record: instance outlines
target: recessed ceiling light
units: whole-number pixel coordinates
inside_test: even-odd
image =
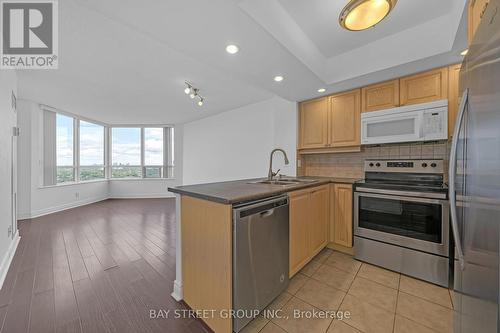
[[[235,54],[239,51],[239,47],[236,45],[231,44],[231,45],[226,46],[226,52],[230,54]]]
[[[468,54],[468,49],[466,49],[460,53],[462,57],[463,56],[464,56]]]
[[[325,88],[321,88],[317,90],[319,93],[322,93],[326,91],[326,89]]]
[[[380,22],[390,13],[397,3],[397,0],[351,0],[344,8],[341,13],[339,18],[339,22],[342,27],[348,30],[355,31],[365,30],[374,26]]]
[[[274,77],[274,81],[279,82],[283,81],[284,77],[279,75]]]

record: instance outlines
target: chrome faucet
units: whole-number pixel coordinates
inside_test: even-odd
[[[280,169],[279,169],[275,172],[272,171],[272,166],[273,156],[276,151],[280,151],[283,153],[285,161],[285,165],[289,165],[289,161],[286,153],[283,149],[279,148],[275,148],[277,149],[273,149],[270,155],[270,159],[268,175],[268,180],[271,181],[272,181],[274,176],[275,176],[279,173]]]

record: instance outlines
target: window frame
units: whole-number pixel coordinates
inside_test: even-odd
[[[69,182],[58,183],[46,185],[43,181],[43,171],[44,163],[41,163],[40,182],[40,188],[51,187],[65,186],[83,183],[88,183],[115,180],[170,180],[174,179],[175,167],[174,162],[175,160],[170,151],[175,152],[175,126],[170,124],[128,124],[124,125],[118,124],[109,124],[77,115],[45,105],[40,105],[40,117],[43,118],[43,112],[47,111],[73,118],[73,169],[74,180]],[[115,178],[112,177],[112,128],[139,128],[141,133],[140,140],[141,164],[133,167],[141,167],[141,177],[131,178],[133,177]],[[85,180],[80,180],[80,170],[86,166],[80,166],[80,121],[82,121],[101,126],[104,128],[104,178]],[[163,165],[145,165],[145,138],[144,133],[146,128],[163,128]],[[160,177],[146,177],[146,168],[161,168]],[[41,122],[40,133],[40,138],[43,138],[44,133],[43,122]],[[40,148],[41,154],[41,160],[45,158],[44,150]],[[57,162],[55,166],[57,173]],[[95,167],[101,167],[100,165]]]
[[[170,137],[169,136],[174,127],[173,125],[151,124],[145,125],[113,125],[109,127],[109,138],[110,144],[109,155],[109,179],[114,180],[151,180],[174,179],[173,174],[174,176],[173,170],[169,173],[169,169],[174,167],[172,163],[169,163],[171,156],[170,152],[173,145]],[[112,130],[115,128],[140,128],[140,157],[141,165],[130,165],[130,167],[141,167],[141,177],[133,177],[113,178],[112,175],[113,164],[112,157]],[[159,128],[163,129],[163,163],[161,166],[155,165],[145,165],[145,128]],[[146,168],[161,168],[160,173],[160,177],[146,177]]]
[[[106,174],[106,146],[107,148],[106,139],[107,141],[106,134],[106,130],[107,126],[96,122],[79,118],[75,118],[75,121],[77,129],[76,139],[78,140],[77,147],[75,148],[78,153],[76,164],[76,174],[75,179],[77,179],[77,182],[86,183],[86,182],[101,181],[107,179]],[[103,165],[83,166],[81,165],[80,160],[81,151],[80,149],[81,145],[80,126],[81,121],[95,125],[103,127]],[[103,178],[84,180],[80,180],[80,172],[82,168],[95,167],[103,168],[104,174]]]

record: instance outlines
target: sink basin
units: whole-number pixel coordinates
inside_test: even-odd
[[[318,180],[314,179],[297,178],[293,178],[284,177],[277,179],[280,181],[292,182],[297,183],[311,183],[318,182]]]
[[[281,178],[277,179],[271,180],[264,179],[266,180],[257,180],[259,181],[250,182],[250,184],[261,184],[276,185],[287,186],[296,185],[300,183],[313,183],[318,181],[319,180],[309,179],[289,178]]]

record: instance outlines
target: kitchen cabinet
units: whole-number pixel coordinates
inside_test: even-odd
[[[360,89],[300,103],[300,130],[299,149],[324,148],[338,148],[356,146],[360,146]]]
[[[339,147],[360,146],[360,111],[360,89],[355,90],[335,95],[329,97],[330,110],[329,115],[329,137],[328,144],[332,147]]]
[[[476,31],[480,23],[484,13],[489,3],[489,0],[469,0],[468,11],[468,41],[469,45],[471,44]]]
[[[448,95],[449,104],[448,109],[448,136],[450,140],[452,138],[456,119],[460,102],[461,94],[459,91],[459,73],[461,68],[461,64],[454,64],[456,65],[449,66],[448,69],[449,84],[448,86],[449,90]]]
[[[447,99],[448,95],[448,67],[437,69],[402,78],[400,80],[400,103],[402,106],[429,102],[438,100]]]
[[[297,272],[306,264],[309,256],[309,250],[307,233],[310,201],[310,190],[301,190],[290,193],[289,198],[289,250],[289,264],[290,276],[294,275]]]
[[[232,309],[232,206],[228,204],[222,204],[182,195],[181,208],[181,220],[183,295],[183,300],[194,310],[214,309],[216,314],[212,317],[204,317],[204,322],[215,332],[232,332],[232,318],[221,315],[223,310]]]
[[[361,112],[367,112],[386,109],[394,108],[399,106],[400,100],[399,84],[399,79],[394,80],[363,87],[361,91],[361,102],[362,100]]]
[[[322,98],[300,103],[300,134],[299,147],[304,149],[313,148],[320,148],[328,146],[328,99],[326,98]]]
[[[310,241],[309,248],[309,252],[312,256],[319,252],[327,245],[328,239],[328,227],[329,211],[328,207],[329,203],[329,186],[327,185],[316,188],[311,194],[310,213],[310,218],[309,237]]]
[[[296,191],[289,193],[290,202],[289,203],[289,244],[290,248],[289,259],[289,270],[290,277],[297,273],[303,267],[323,248],[327,245],[327,234],[329,210],[329,194],[328,185],[324,185]]]
[[[331,191],[331,201],[330,224],[330,241],[336,245],[339,245],[344,247],[351,248],[353,239],[353,196],[352,185],[348,184],[333,184],[330,189]]]

